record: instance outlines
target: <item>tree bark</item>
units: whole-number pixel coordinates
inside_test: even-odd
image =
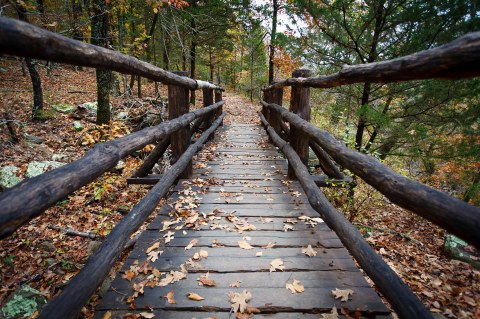
[[[274,78],[274,65],[273,61],[274,57],[275,49],[274,47],[276,38],[277,16],[279,7],[278,0],[273,0],[273,11],[272,20],[271,37],[269,49],[269,69],[268,80],[270,85],[273,82]]]
[[[198,30],[196,29],[196,25],[194,17],[192,17],[191,20],[191,26],[190,24],[192,34],[192,38],[190,52],[190,78],[195,79],[196,63],[196,54],[197,38]],[[195,90],[191,90],[190,95],[190,103],[194,105],[195,105]]]

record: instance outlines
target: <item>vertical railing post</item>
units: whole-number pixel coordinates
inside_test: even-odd
[[[309,122],[311,117],[310,98],[310,88],[296,86],[292,86],[291,91],[290,111],[296,114],[305,120]],[[290,143],[297,153],[305,165],[308,165],[309,151],[309,141],[308,137],[292,125],[290,129]],[[292,77],[296,78],[303,77],[308,77],[311,75],[311,71],[306,69],[301,69],[293,71]],[[288,169],[288,177],[295,180],[295,173],[289,162]]]
[[[269,122],[273,129],[279,134],[282,132],[281,123],[282,120],[281,115],[277,112],[271,111],[270,113],[270,117]],[[282,106],[283,102],[283,88],[275,88],[277,89],[272,89],[271,94],[271,101],[270,103],[276,104]]]
[[[171,120],[189,112],[189,90],[180,86],[172,85],[168,85],[168,107],[169,119]],[[190,145],[191,141],[190,126],[188,125],[181,128],[171,134],[172,165],[174,164]],[[191,160],[186,169],[180,174],[180,178],[190,178],[193,171]],[[183,76],[188,76],[188,73],[183,71],[174,72],[174,73]]]
[[[203,107],[206,107],[211,105],[214,104],[214,94],[213,89],[203,89]],[[205,129],[208,129],[212,124],[215,118],[216,114],[217,113],[213,112],[209,114],[208,113],[205,117],[204,124]],[[209,138],[209,140],[213,139],[214,137],[214,133],[212,133]]]
[[[268,89],[265,89],[263,92],[263,100],[268,103],[272,103],[271,101],[272,91]],[[267,108],[263,106],[262,107],[262,112],[265,117],[265,118],[270,125],[270,110]]]
[[[218,89],[216,89],[215,92],[215,103],[222,101],[222,90]],[[218,108],[215,116],[216,118],[220,116],[223,112],[223,106],[222,106]],[[223,119],[220,125],[221,126],[223,126]]]

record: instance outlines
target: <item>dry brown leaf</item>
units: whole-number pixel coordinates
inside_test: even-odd
[[[111,311],[107,311],[103,316],[102,319],[111,319],[112,315]]]
[[[348,301],[350,295],[354,293],[354,291],[350,289],[346,289],[342,290],[337,288],[334,289],[336,290],[332,290],[332,294],[334,295],[335,299],[340,299],[341,297],[341,301],[344,302]]]
[[[204,286],[206,286],[211,287],[216,286],[216,282],[212,279],[209,278],[207,273],[207,275],[206,275],[201,276],[198,280],[199,282],[199,285]]]
[[[305,289],[303,285],[301,285],[300,281],[294,279],[292,284],[288,283],[286,283],[286,288],[292,292],[292,294],[298,293],[302,293],[306,290]]]
[[[290,230],[294,230],[294,227],[292,225],[288,224],[284,224],[284,227],[283,228],[285,232],[289,231]]]
[[[160,242],[157,242],[155,243],[146,250],[146,252],[147,254],[154,250],[159,248],[160,246]]]
[[[275,259],[270,262],[270,272],[273,272],[277,270],[281,270],[283,271],[285,267],[284,267],[282,259],[278,258],[279,259]]]
[[[135,275],[133,271],[129,270],[127,270],[122,276],[123,279],[127,279],[127,280],[131,281]]]
[[[268,242],[267,245],[261,246],[261,248],[266,249],[273,248],[275,246],[276,242]]]
[[[139,314],[142,318],[150,319],[155,317],[156,316],[152,313],[143,312]]]
[[[176,300],[174,298],[174,291],[169,291],[171,292],[168,292],[166,296],[163,297],[167,299],[167,303],[172,304],[176,304]]]
[[[320,319],[339,319],[338,315],[339,315],[336,307],[334,306],[332,309],[331,313],[327,314],[322,314],[322,318]]]
[[[199,257],[204,258],[208,258],[208,252],[205,250],[201,250],[198,252],[199,256]]]
[[[191,249],[192,247],[198,243],[198,239],[192,239],[189,243],[184,249],[187,250]]]
[[[229,287],[235,288],[239,288],[241,283],[242,282],[238,280],[234,282],[229,285]]]
[[[163,253],[163,251],[162,251],[152,251],[148,253],[148,260],[152,260],[150,261],[154,262],[159,258],[157,257]]]
[[[200,301],[205,299],[196,293],[192,292],[188,292],[187,295],[188,299],[194,300],[196,301]]]
[[[240,248],[248,250],[248,249],[252,249],[255,248],[251,246],[247,241],[243,240],[239,241],[238,240],[238,244]]]
[[[169,243],[173,238],[174,240],[174,232],[168,231],[167,234],[166,233],[163,237],[165,238],[165,243]]]
[[[228,294],[229,300],[233,309],[235,313],[240,312],[240,313],[244,313],[248,306],[248,302],[252,297],[251,293],[245,290],[241,293],[235,292],[229,292]]]
[[[257,257],[261,257],[263,254],[263,252],[261,251],[258,252],[254,255]]]
[[[302,248],[302,253],[306,254],[307,256],[312,257],[317,255],[317,251],[314,250],[311,245],[308,245],[306,248]]]

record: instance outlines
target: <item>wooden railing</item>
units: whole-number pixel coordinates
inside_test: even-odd
[[[330,228],[336,232],[342,242],[388,300],[401,318],[432,318],[431,314],[398,276],[369,245],[358,230],[330,203],[315,183],[318,178],[309,174],[307,167],[309,145],[319,158],[321,168],[329,178],[345,178],[339,167],[349,170],[386,196],[390,201],[423,217],[470,243],[480,249],[480,209],[456,198],[415,181],[409,179],[397,173],[371,156],[350,149],[332,135],[310,123],[310,87],[325,88],[363,82],[380,82],[384,83],[434,78],[451,79],[480,76],[480,33],[473,33],[462,37],[446,45],[401,58],[382,62],[345,67],[338,73],[326,76],[310,77],[310,70],[295,70],[292,78],[272,84],[264,90],[263,108],[260,117],[272,141],[285,155],[289,162],[288,176],[298,179],[305,191],[311,205],[322,217]],[[284,86],[292,86],[291,90],[290,111],[282,107],[283,91]]]
[[[78,160],[33,178],[25,180],[16,186],[0,193],[0,239],[10,235],[21,226],[40,214],[59,200],[91,182],[104,173],[114,168],[121,159],[151,143],[158,143],[155,148],[138,169],[134,176],[145,176],[170,145],[172,152],[172,167],[166,171],[155,185],[112,230],[82,269],[67,285],[60,294],[44,307],[39,318],[77,318],[82,307],[101,283],[123,250],[130,237],[152,213],[162,198],[178,178],[189,178],[192,173],[192,157],[213,134],[222,121],[225,115],[222,111],[222,88],[208,82],[198,81],[185,77],[183,73],[172,73],[132,57],[103,48],[67,38],[20,21],[6,18],[0,18],[0,54],[8,54],[76,65],[109,69],[134,75],[139,75],[168,85],[168,98],[169,120],[162,123],[105,143],[98,143],[84,156]],[[204,107],[189,113],[189,91],[203,89]],[[205,128],[201,136],[192,144],[192,133],[196,132],[202,123]]]

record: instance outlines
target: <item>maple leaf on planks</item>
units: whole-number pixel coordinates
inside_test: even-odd
[[[251,246],[247,241],[243,240],[239,241],[238,240],[238,244],[240,248],[248,250],[248,249],[252,249],[255,248]]]
[[[317,255],[317,251],[314,250],[311,245],[308,245],[306,248],[302,248],[301,252],[305,254],[310,257],[316,256]]]
[[[211,287],[216,286],[216,282],[212,279],[209,278],[209,274],[207,273],[206,275],[202,275],[201,277],[196,280],[200,282],[198,283],[200,286],[204,286]]]
[[[102,317],[102,319],[110,319],[112,318],[112,314],[111,311],[107,311],[107,313],[106,311]]]
[[[286,232],[290,230],[294,230],[294,227],[293,226],[288,224],[284,224],[283,228],[285,232]]]
[[[229,292],[228,294],[229,300],[233,309],[236,314],[238,312],[242,313],[246,310],[248,306],[248,302],[252,297],[251,293],[246,290],[244,290],[244,291],[240,293],[236,292]]]
[[[127,280],[131,281],[135,275],[133,271],[131,270],[127,270],[122,276],[123,279],[127,279]]]
[[[184,249],[187,250],[191,249],[192,247],[198,243],[198,239],[192,239],[189,243]]]
[[[281,270],[283,271],[285,267],[283,264],[283,263],[282,259],[278,258],[273,260],[270,263],[270,272],[273,272],[277,270]]]
[[[350,289],[346,289],[342,290],[337,288],[334,289],[336,290],[332,290],[332,294],[334,295],[335,299],[340,299],[341,297],[341,301],[344,302],[348,301],[350,295],[354,293],[354,291]]]
[[[300,281],[294,279],[292,284],[288,283],[286,283],[286,288],[292,292],[292,294],[298,293],[302,293],[306,290],[305,289],[303,285],[301,285]]]
[[[199,301],[206,299],[202,297],[196,293],[192,292],[188,292],[187,294],[187,298],[191,300],[198,301]]]
[[[166,296],[164,296],[162,297],[167,299],[167,303],[172,304],[176,304],[176,300],[174,298],[174,291],[169,291],[171,292],[168,292]]]
[[[175,233],[171,231],[168,231],[167,234],[166,233],[163,237],[165,238],[165,243],[169,243],[173,238],[174,240],[174,236],[173,236]]]
[[[147,254],[154,250],[159,248],[160,246],[160,242],[157,242],[155,243],[149,247],[146,251]]]
[[[322,314],[322,318],[319,319],[339,319],[338,315],[339,315],[336,307],[334,306],[332,309],[331,313],[327,314]]]

